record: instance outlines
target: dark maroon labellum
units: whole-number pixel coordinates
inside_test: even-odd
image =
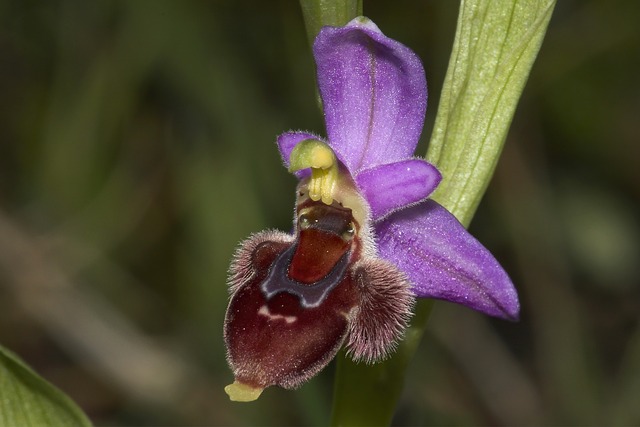
[[[313,375],[327,363],[340,348],[347,334],[350,314],[357,304],[357,291],[354,282],[348,273],[349,265],[355,261],[353,255],[355,246],[353,218],[349,209],[319,203],[299,210],[297,239],[290,243],[265,241],[257,245],[251,257],[253,277],[240,287],[232,298],[227,313],[225,332],[230,361],[236,374],[236,381],[257,388],[263,388],[276,384],[288,388],[295,387]]]
[[[364,257],[363,241],[358,233],[359,224],[354,221],[351,210],[336,203],[330,206],[306,199],[297,208],[297,228],[294,236],[272,231],[261,232],[242,243],[231,266],[230,286],[232,294],[225,321],[225,336],[229,362],[234,372],[235,382],[225,389],[233,400],[254,401],[264,388],[273,385],[295,388],[325,367],[345,342],[352,359],[372,362],[385,357],[403,332],[411,313],[413,298],[405,275],[388,262],[372,256]]]

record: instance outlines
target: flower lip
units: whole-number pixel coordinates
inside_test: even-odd
[[[317,288],[294,283],[293,293],[288,290],[266,294],[262,288],[268,275],[276,269],[286,279],[286,260],[280,259],[285,266],[273,267],[281,254],[296,244],[295,235],[288,235],[281,232],[266,231],[253,235],[243,242],[230,266],[230,283],[232,294],[225,318],[224,337],[227,348],[227,359],[234,373],[235,383],[226,389],[232,399],[245,401],[252,400],[261,389],[275,385],[290,389],[296,388],[313,376],[333,358],[343,343],[349,330],[349,318],[344,314],[352,312],[357,303],[357,290],[355,281],[347,274],[328,294],[313,298]],[[312,299],[322,300],[317,306]],[[303,301],[310,305],[315,307],[304,307]],[[331,282],[325,281],[325,285],[331,286]],[[243,393],[247,387],[250,394]]]

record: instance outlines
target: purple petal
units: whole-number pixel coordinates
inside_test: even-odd
[[[441,179],[441,175],[435,166],[421,159],[410,159],[388,164],[364,170],[357,175],[356,181],[363,194],[370,205],[373,219],[375,221],[394,211],[411,204],[417,203],[428,197],[435,190]]]
[[[365,18],[356,18],[344,27],[323,27],[316,39],[313,48],[317,66],[319,89],[323,102],[329,142],[354,176],[360,170],[405,159],[412,156],[422,130],[427,98],[426,81],[421,61],[409,48],[383,35],[374,23]]]
[[[416,296],[442,299],[461,304],[490,315],[514,320],[518,318],[519,310],[519,303],[516,291],[509,277],[489,251],[464,229],[457,219],[444,208],[432,200],[395,213],[376,226],[379,242],[379,251],[381,256],[395,264],[409,276]]]
[[[288,168],[289,166],[289,158],[294,147],[300,142],[309,139],[317,139],[322,141],[323,139],[311,133],[300,131],[290,131],[282,134],[277,138],[277,144],[284,165]],[[293,173],[300,179],[309,175],[309,170],[303,170]]]

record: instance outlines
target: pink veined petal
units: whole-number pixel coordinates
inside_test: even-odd
[[[435,166],[421,159],[408,159],[402,161],[378,166],[361,171],[356,177],[356,182],[371,207],[372,219],[376,221],[396,210],[421,201],[428,197],[435,189],[442,178],[440,173]]]
[[[364,169],[409,158],[413,154],[422,130],[427,100],[426,80],[422,63],[415,53],[405,46],[387,37],[367,18],[356,18],[344,27],[324,27],[316,38],[313,49],[317,67],[319,89],[323,103],[329,143],[346,165],[353,175]]]
[[[519,317],[519,303],[516,291],[510,279],[498,262],[486,248],[465,230],[455,217],[444,208],[431,199],[423,203],[394,213],[375,227],[379,243],[379,252],[382,257],[392,262],[408,275],[417,296],[441,299],[461,304],[489,315],[514,320]]]

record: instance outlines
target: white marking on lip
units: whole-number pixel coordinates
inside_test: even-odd
[[[266,317],[270,320],[277,320],[284,319],[287,324],[291,324],[297,320],[297,316],[286,316],[278,314],[272,314],[267,306],[268,305],[264,305],[259,309],[258,314]]]

